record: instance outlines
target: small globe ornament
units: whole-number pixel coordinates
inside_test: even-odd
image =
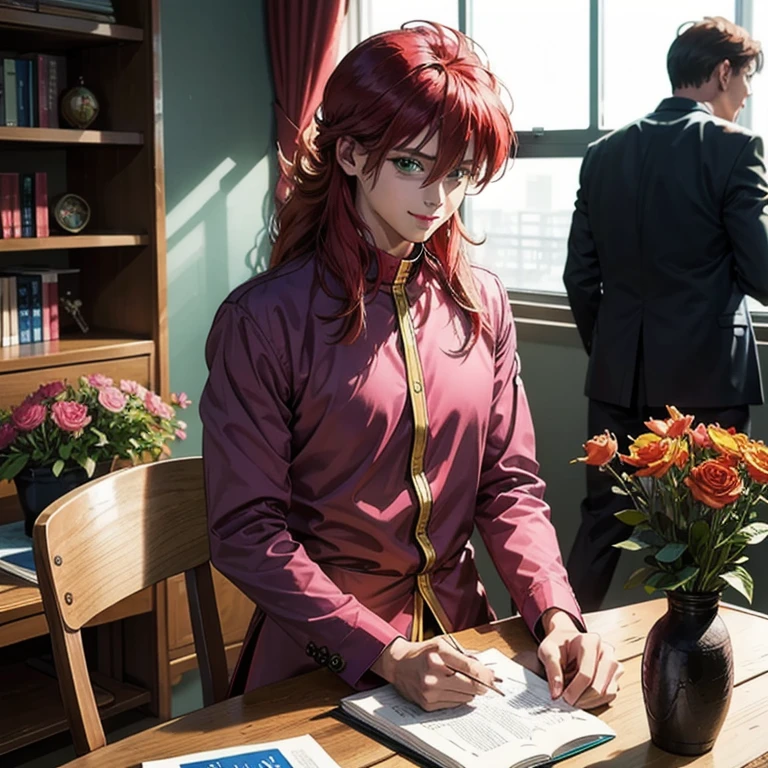
[[[61,113],[65,120],[74,128],[85,129],[95,120],[99,112],[99,105],[95,95],[83,85],[83,81],[81,77],[79,84],[64,94],[61,104]]]

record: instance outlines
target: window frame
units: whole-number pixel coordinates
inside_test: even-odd
[[[600,128],[600,105],[603,101],[601,72],[602,68],[601,21],[604,16],[604,0],[589,0],[589,124],[587,128],[556,130],[536,129],[516,132],[519,142],[516,158],[583,158],[589,144],[610,133],[611,129]],[[547,343],[581,344],[575,325],[565,290],[561,293],[543,292],[507,286],[507,292],[521,339]],[[376,0],[355,0],[349,3],[346,44],[348,51],[363,38],[365,11],[361,12],[361,4]],[[752,32],[754,0],[735,0],[734,22]],[[758,344],[768,344],[768,309],[750,311]],[[468,31],[474,0],[454,0],[458,7],[459,30]],[[752,103],[749,99],[738,121],[748,127],[752,125]]]

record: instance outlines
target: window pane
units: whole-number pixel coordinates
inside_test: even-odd
[[[652,111],[662,99],[672,95],[666,68],[667,52],[677,33],[679,26],[687,21],[699,20],[705,16],[721,15],[733,21],[735,17],[735,0],[644,0],[640,2],[629,2],[625,0],[603,0],[604,13],[602,31],[603,59],[603,98],[601,126],[612,129],[620,127]]]
[[[501,180],[493,183],[477,196],[467,199],[466,210],[468,227],[474,239],[485,236],[486,240],[482,245],[470,248],[472,260],[496,272],[507,287],[512,289],[564,293],[562,275],[567,249],[567,242],[581,162],[580,158],[529,158],[516,160]]]
[[[753,95],[750,99],[751,103],[752,129],[765,139],[768,139],[768,68],[764,68],[762,72],[756,75],[752,80]],[[753,4],[753,36],[762,42],[763,48],[768,56],[768,2],[763,1]]]
[[[399,28],[403,23],[416,20],[425,20],[438,22],[458,29],[458,0],[361,0],[360,7],[362,32],[364,38],[380,32]]]
[[[468,5],[471,15],[468,21],[470,34],[487,53],[491,67],[508,88],[514,101],[512,120],[515,130],[530,130],[534,127],[542,127],[546,130],[587,128],[589,120],[589,0],[484,0],[472,0]]]

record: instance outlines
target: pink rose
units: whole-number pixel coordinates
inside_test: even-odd
[[[3,450],[13,443],[17,435],[17,432],[9,421],[0,426],[0,450]]]
[[[139,397],[143,401],[147,393],[147,389],[134,380],[121,380],[120,385],[120,389],[125,393]]]
[[[13,424],[19,431],[32,431],[44,422],[47,414],[46,406],[39,403],[35,403],[26,401],[12,411],[12,420]]]
[[[181,440],[185,440],[187,438],[187,434],[184,430],[180,429],[176,429],[175,432],[176,437]]]
[[[149,413],[155,416],[166,419],[171,419],[174,417],[175,413],[169,405],[163,402],[159,395],[152,392],[147,392],[144,398],[144,404]]]
[[[121,412],[125,407],[127,400],[127,396],[117,388],[111,386],[102,388],[99,392],[98,397],[99,403],[106,409],[112,412],[117,413]]]
[[[89,384],[96,388],[111,387],[113,384],[113,379],[105,376],[101,374],[91,374],[86,377]]]
[[[26,399],[28,402],[35,403],[39,403],[45,399],[50,399],[54,398],[66,389],[66,384],[62,381],[54,381],[40,386],[37,390]]]
[[[176,405],[183,409],[185,409],[191,405],[192,402],[184,391],[180,393],[171,393],[171,402]]]
[[[80,431],[92,421],[91,416],[88,415],[88,409],[86,405],[74,402],[59,401],[54,403],[51,407],[53,420],[58,427],[63,431],[76,433]]]

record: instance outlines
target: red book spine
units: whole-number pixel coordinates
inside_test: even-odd
[[[11,173],[7,175],[12,178],[11,185],[11,206],[13,230],[12,238],[22,238],[20,194],[19,185],[19,173]]]
[[[44,128],[50,127],[49,107],[49,73],[48,56],[41,54],[37,54],[37,87],[38,109],[38,123],[39,127]]]
[[[47,187],[47,173],[38,171],[35,175],[35,200],[36,236],[39,238],[46,238],[50,236],[49,223],[48,196]]]
[[[58,275],[54,275],[53,280],[49,283],[50,309],[50,340],[59,340],[59,300]]]
[[[13,180],[11,174],[4,173],[0,173],[0,222],[2,225],[2,233],[3,239],[13,238]]]

